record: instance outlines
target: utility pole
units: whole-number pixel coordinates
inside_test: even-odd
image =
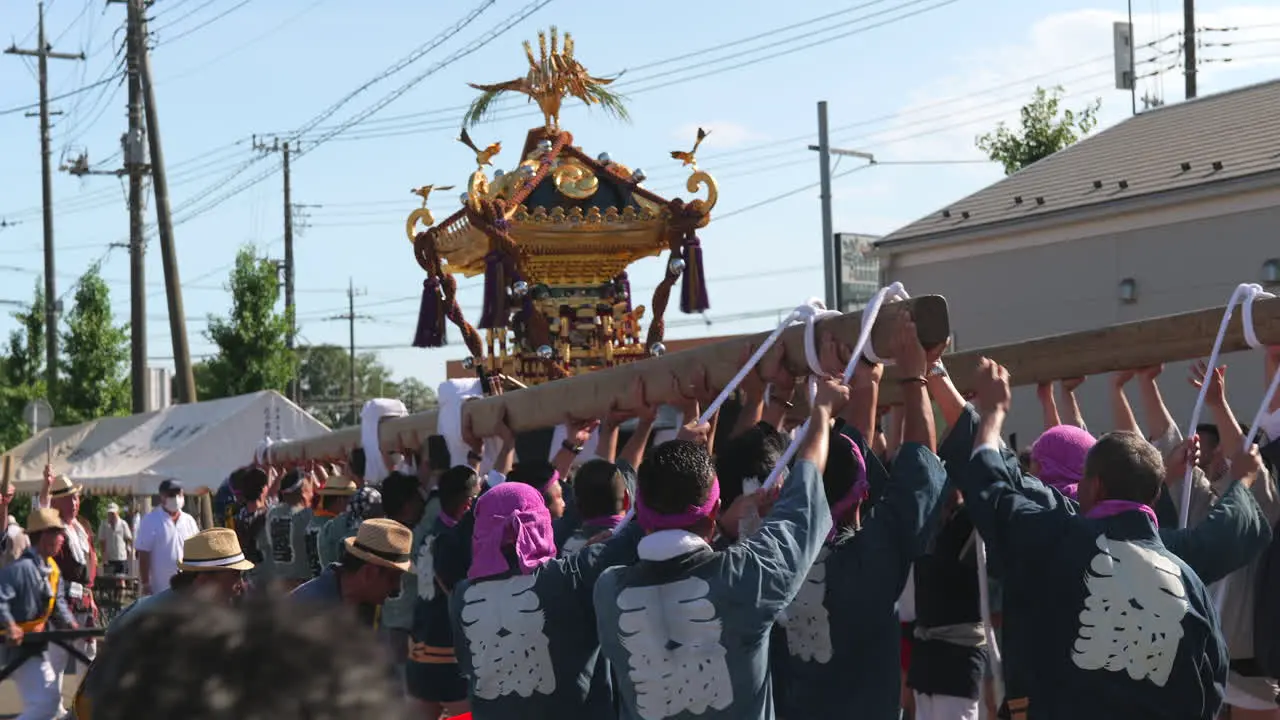
[[[837,306],[838,296],[837,288],[840,281],[840,268],[836,265],[840,254],[836,246],[836,239],[833,228],[831,188],[832,172],[830,161],[831,155],[859,157],[872,164],[876,162],[872,154],[859,151],[833,148],[829,144],[827,106],[826,101],[819,101],[818,106],[818,145],[810,145],[809,150],[819,152],[821,193],[822,235],[825,302],[827,308],[844,311]]]
[[[355,340],[355,324],[357,320],[372,320],[373,318],[367,315],[356,315],[354,301],[356,296],[364,293],[355,291],[353,281],[350,277],[348,293],[349,304],[348,313],[324,318],[331,321],[338,320],[347,321],[349,326],[349,400],[351,407],[353,423],[359,423],[359,408],[357,398],[357,360]]]
[[[141,49],[145,43],[145,37],[141,31],[141,3],[127,2],[127,16],[128,130],[123,140],[123,153],[125,168],[129,177],[129,196],[131,315],[131,376],[133,413],[147,412],[148,396],[146,287],[144,223],[143,206],[145,189],[143,179],[147,170],[145,157],[142,97],[140,70]]]
[[[354,301],[355,295],[353,280],[349,276],[349,310],[348,314],[349,326],[349,350],[350,354],[349,363],[350,376],[349,381],[349,392],[352,411],[353,423],[358,421],[359,415],[356,398],[356,360],[355,337],[355,320]]]
[[[1194,0],[1184,0],[1184,30],[1183,37],[1185,57],[1185,99],[1189,100],[1197,97],[1197,69],[1195,23],[1195,5]]]
[[[53,53],[46,39],[43,10],[44,2],[39,2],[38,9],[37,49],[20,49],[13,45],[6,50],[6,54],[38,57],[38,67],[40,141],[41,145],[45,299],[47,397],[54,398],[57,381],[58,336],[57,332],[56,291],[53,222],[52,178],[48,97],[48,81],[47,62],[49,58],[84,61],[84,54]]]
[[[179,403],[193,403],[197,401],[194,378],[187,336],[181,286],[174,242],[173,228],[154,87],[146,38],[145,0],[128,0],[132,4],[136,4],[140,30],[139,69],[144,101],[147,135],[151,159],[151,168],[167,300]]]
[[[295,353],[296,333],[295,278],[295,268],[293,238],[293,216],[295,208],[291,200],[290,146],[288,141],[281,143],[277,137],[270,146],[259,142],[254,138],[254,147],[261,152],[280,152],[282,156],[284,211],[284,243],[285,247],[284,272],[285,305],[289,323],[286,344],[291,355]],[[289,381],[288,395],[291,400],[298,402],[298,380],[296,376]]]
[[[144,208],[146,200],[145,177],[149,172],[146,155],[143,99],[140,74],[141,49],[146,40],[141,26],[142,7],[131,0],[106,0],[110,3],[125,4],[127,12],[126,31],[126,58],[128,97],[128,128],[121,138],[123,167],[115,170],[96,170],[91,168],[86,152],[60,168],[77,177],[96,175],[121,177],[128,176],[129,241],[125,246],[130,254],[131,348],[131,373],[132,407],[134,413],[143,413],[149,409],[149,396],[150,373],[147,367],[147,344],[145,244]]]
[[[827,105],[827,101],[818,101],[818,148],[820,167],[823,263],[824,275],[824,299],[827,308],[835,309],[836,270],[834,266],[834,243],[831,194],[831,176]]]

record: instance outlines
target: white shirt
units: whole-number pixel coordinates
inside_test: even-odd
[[[98,529],[97,540],[104,545],[105,562],[125,562],[128,558],[128,544],[133,538],[133,533],[127,522],[117,516],[114,524],[108,519],[104,519]]]
[[[146,580],[152,593],[162,592],[168,588],[171,577],[178,572],[178,563],[182,561],[184,541],[199,533],[198,525],[192,516],[184,512],[180,512],[176,521],[162,508],[157,507],[140,520],[136,536],[135,547],[136,551],[149,553],[150,563],[149,576]]]

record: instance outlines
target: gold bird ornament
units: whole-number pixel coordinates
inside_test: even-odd
[[[411,190],[411,193],[420,196],[423,202],[422,206],[424,209],[427,205],[429,197],[432,192],[437,190],[442,191],[452,190],[456,186],[444,186],[427,185]]]
[[[683,166],[690,166],[697,167],[696,154],[700,146],[710,132],[702,128],[698,128],[696,140],[691,150],[687,151],[671,151],[670,155],[674,159],[681,160]]]
[[[501,142],[496,142],[481,150],[469,135],[465,127],[461,131],[458,140],[470,149],[476,154],[476,162],[480,166],[492,165],[492,158],[498,155],[501,151]]]
[[[420,221],[427,229],[435,224],[435,219],[427,206],[430,194],[435,190],[444,191],[454,189],[454,186],[444,186],[427,185],[411,190],[411,193],[422,197],[422,206],[411,212],[406,221],[406,232],[410,242],[414,242],[418,231],[417,226]]]

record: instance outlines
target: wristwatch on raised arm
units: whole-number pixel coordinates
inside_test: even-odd
[[[929,378],[938,377],[947,377],[948,373],[944,365],[941,360],[937,360],[933,364],[929,369],[927,374]]]
[[[574,444],[568,440],[564,440],[561,445],[562,449],[576,455],[580,454],[583,449],[584,445]]]

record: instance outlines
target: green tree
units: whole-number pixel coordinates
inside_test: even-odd
[[[1017,131],[1009,129],[1002,121],[993,132],[980,136],[976,140],[977,147],[992,160],[1002,164],[1008,176],[1073,144],[1096,127],[1101,100],[1097,99],[1079,112],[1060,108],[1063,88],[1059,86],[1048,91],[1037,86],[1033,100],[1021,109],[1021,128]]]
[[[421,412],[435,407],[438,403],[435,391],[417,378],[410,377],[397,382],[398,397],[406,406],[410,413]]]
[[[10,448],[26,439],[28,432],[23,416],[23,409],[30,400],[45,396],[44,365],[45,349],[44,316],[41,310],[44,306],[43,281],[37,277],[32,303],[24,310],[12,313],[12,317],[19,322],[19,328],[10,333],[7,351],[3,357],[3,380],[0,384],[0,447]]]
[[[132,410],[129,373],[130,343],[127,326],[116,327],[112,322],[109,288],[96,267],[91,269],[82,277],[77,285],[73,307],[65,319],[67,329],[62,335],[61,381],[58,388],[58,399],[54,405],[58,418],[58,424],[69,425],[109,416],[127,414]]]
[[[352,415],[352,403],[350,397],[351,373],[351,360],[349,350],[338,345],[324,344],[298,347],[300,406],[329,427],[339,427],[354,424],[359,420]],[[412,412],[435,405],[435,393],[416,379],[397,382],[392,379],[390,370],[372,353],[361,353],[356,356],[356,406],[361,406],[369,399],[380,397],[400,398]]]
[[[218,348],[216,355],[204,363],[202,397],[214,399],[271,389],[284,392],[295,371],[296,359],[286,346],[286,338],[290,324],[289,311],[277,312],[276,307],[280,294],[275,263],[266,258],[257,256],[251,247],[245,245],[237,255],[228,288],[232,296],[232,308],[228,319],[210,315],[205,337]]]

